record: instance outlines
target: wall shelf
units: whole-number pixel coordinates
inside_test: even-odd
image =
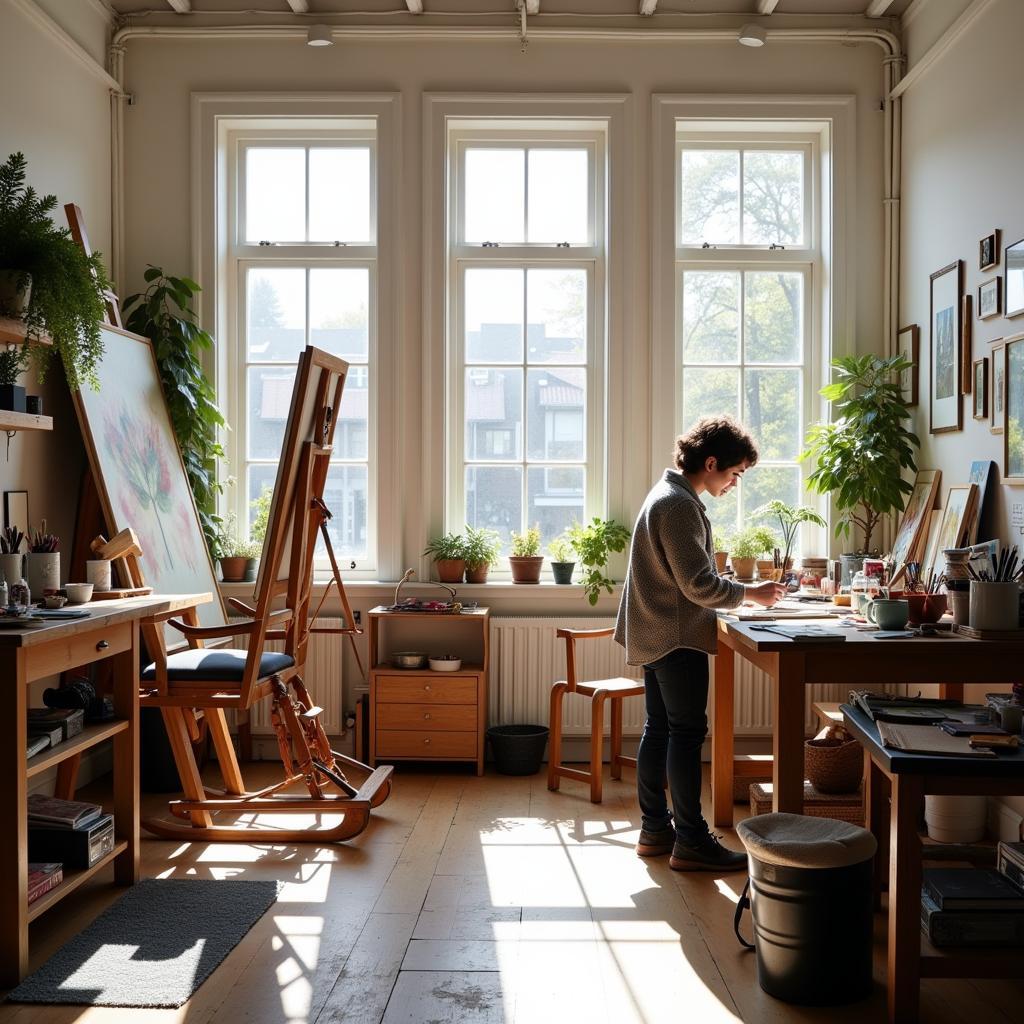
[[[0,316],[0,343],[13,344],[25,344],[25,328],[22,321],[8,317]],[[52,345],[52,339],[45,334],[33,339],[28,343],[48,346]]]
[[[49,431],[53,429],[53,418],[48,416],[23,413],[7,410],[0,410],[0,431],[44,430]]]

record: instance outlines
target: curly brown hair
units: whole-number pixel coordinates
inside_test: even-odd
[[[686,433],[676,437],[674,459],[676,467],[683,472],[698,472],[703,469],[709,456],[716,458],[719,469],[726,469],[745,462],[752,467],[758,460],[758,450],[751,436],[738,422],[727,416],[702,417]]]

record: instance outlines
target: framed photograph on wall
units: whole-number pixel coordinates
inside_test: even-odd
[[[1004,269],[1004,292],[1005,316],[1012,317],[1024,313],[1024,239],[1006,247]]]
[[[979,286],[977,297],[977,319],[984,320],[996,316],[1001,312],[1001,278],[996,277]]]
[[[962,261],[958,260],[930,275],[930,319],[929,358],[930,365],[929,430],[934,434],[962,430],[962,416],[961,304],[962,294]]]
[[[1012,339],[1007,339],[1005,345],[1006,373],[1003,483],[1024,485],[1024,333]]]
[[[917,406],[919,399],[918,379],[919,375],[919,326],[914,324],[903,327],[899,330],[897,336],[897,353],[915,365],[901,373],[901,385],[903,398],[908,406]]]
[[[977,420],[988,418],[988,387],[989,359],[985,357],[973,362],[973,370],[972,394],[973,400],[973,418]]]
[[[1005,398],[1006,356],[1005,345],[1000,339],[1000,343],[993,346],[990,359],[991,367],[990,405],[991,409],[990,431],[994,434],[1003,434],[1005,423]]]
[[[979,270],[986,271],[998,265],[1000,245],[1000,229],[995,229],[992,233],[982,238],[979,242]]]

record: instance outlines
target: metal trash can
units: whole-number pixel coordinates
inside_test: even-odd
[[[830,1005],[855,1001],[869,995],[872,984],[873,909],[872,862],[878,843],[868,830],[834,819],[780,813],[755,816],[739,823],[736,830],[747,851],[750,877],[735,914],[736,935],[745,946],[756,949],[758,981],[763,990],[778,999],[797,1004]],[[745,941],[739,931],[740,918],[747,905],[753,917],[754,944]]]

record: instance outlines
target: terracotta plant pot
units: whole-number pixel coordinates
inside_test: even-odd
[[[751,580],[754,576],[756,561],[754,558],[739,558],[734,555],[732,558],[732,565],[738,579]]]
[[[436,561],[437,572],[439,581],[447,583],[458,583],[462,582],[465,569],[465,563],[463,559],[444,559]]]
[[[541,570],[544,560],[543,556],[508,556],[514,583],[533,584],[539,584]]]
[[[714,556],[718,573],[721,574],[726,571],[729,555],[729,553],[725,551],[715,551]]]
[[[247,564],[250,560],[244,557],[232,556],[227,557],[221,557],[219,560],[224,582],[244,582],[246,578],[246,572]]]
[[[767,580],[772,579],[775,568],[773,559],[758,559],[756,563],[759,577],[763,580]]]
[[[471,567],[467,565],[465,569],[465,579],[467,583],[482,584],[487,582],[490,565],[486,563],[480,565]]]

